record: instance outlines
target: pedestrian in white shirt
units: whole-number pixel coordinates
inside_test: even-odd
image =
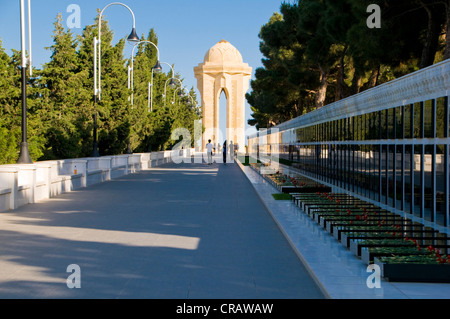
[[[208,143],[207,145],[206,143],[207,155],[207,161],[208,165],[211,165],[212,164],[212,160],[213,144],[212,146],[211,141],[209,138]]]

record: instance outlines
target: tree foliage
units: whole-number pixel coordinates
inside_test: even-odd
[[[98,140],[100,155],[124,154],[130,151],[145,152],[152,150],[170,149],[177,142],[171,140],[171,132],[178,127],[188,128],[193,133],[194,121],[198,119],[196,107],[188,107],[188,97],[175,99],[174,103],[164,103],[163,94],[173,95],[174,90],[165,84],[172,76],[172,71],[153,75],[153,111],[148,109],[148,85],[152,78],[152,68],[157,60],[157,52],[155,47],[149,43],[140,44],[134,59],[134,102],[131,106],[131,91],[128,87],[128,67],[131,57],[123,57],[126,40],[121,39],[113,45],[113,33],[109,28],[107,20],[102,19],[102,99],[94,104],[93,61],[94,61],[93,40],[98,34],[98,15],[94,24],[85,27],[80,36],[75,37],[72,32],[64,27],[60,14],[54,22],[53,43],[48,49],[51,53],[50,59],[40,70],[34,69],[33,78],[27,78],[28,130],[28,139],[30,155],[33,160],[42,160],[87,157],[91,155],[93,142],[93,114],[98,113]],[[13,163],[17,161],[21,139],[21,52],[13,50],[11,57],[6,53],[0,42],[0,124],[0,164]],[[158,45],[158,37],[152,28],[145,39]],[[179,74],[174,75],[181,81]],[[195,95],[191,98],[196,102]]]
[[[441,61],[450,57],[450,46],[448,32],[450,17],[450,0],[344,0],[340,1],[326,0],[303,0],[292,2],[285,2],[281,4],[279,13],[274,13],[267,23],[260,28],[260,50],[264,57],[262,61],[263,66],[255,71],[255,79],[251,82],[252,92],[245,96],[253,112],[248,124],[261,128],[270,127],[331,103]],[[368,28],[367,21],[371,13],[366,10],[370,4],[377,4],[381,10],[381,28]]]

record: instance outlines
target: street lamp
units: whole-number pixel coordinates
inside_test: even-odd
[[[28,0],[28,20],[29,44],[30,56],[28,60],[26,57],[26,50],[25,46],[26,41],[25,36],[25,7],[24,0],[20,0],[21,20],[21,47],[22,63],[21,67],[22,89],[22,139],[20,153],[19,158],[17,162],[19,164],[31,164],[32,162],[29,153],[27,139],[27,101],[26,78],[26,72],[27,64],[30,63],[30,76],[32,76],[32,69],[31,46],[31,5],[30,0]]]
[[[176,80],[180,82],[180,85],[182,85],[182,81],[174,77],[174,70],[172,66],[167,63],[166,63],[170,68],[171,66],[172,73],[172,77],[167,80],[166,79],[165,85],[163,99],[164,97],[164,107],[166,104],[167,88],[167,84],[169,81],[169,88],[170,86],[173,90],[177,85],[174,80]],[[164,63],[166,62],[162,62]]]
[[[198,106],[197,102],[195,100],[189,92],[188,97],[188,104],[191,109],[193,109],[197,110]]]
[[[179,81],[182,86],[182,81],[176,78],[173,77],[165,81],[165,88],[163,97],[164,99],[164,106],[166,106],[167,94],[167,84],[169,81],[169,88],[170,86],[173,90],[176,86],[176,84],[174,80],[175,80]]]
[[[175,102],[176,94],[177,93],[177,95],[181,98],[185,97],[186,95],[186,93],[184,91],[184,87],[181,86],[174,91],[172,104],[176,103]],[[181,90],[178,93],[176,92],[179,90]]]
[[[153,42],[146,40],[141,40],[143,41],[138,41],[134,46],[132,50],[131,59],[131,68],[129,68],[129,76],[131,72],[131,104],[133,107],[134,103],[134,53],[139,44],[144,43],[148,43],[152,45],[156,48],[157,52],[157,61],[155,65],[152,69],[152,73],[151,82],[149,85],[149,89],[151,86],[150,93],[151,106],[152,108],[153,92],[153,72],[159,73],[162,72],[162,67],[160,61],[160,55],[158,47]]]
[[[170,81],[169,86],[173,88],[177,85],[176,84],[173,80],[174,78],[174,70],[172,66],[169,63],[165,62],[160,62],[167,65],[171,68],[172,76],[170,79],[165,82],[165,89],[163,97],[165,101],[167,81]],[[151,113],[153,110],[153,95],[151,89],[153,86],[153,71],[152,73],[152,83],[149,83],[149,98],[148,107]]]
[[[139,38],[137,35],[135,27],[135,16],[132,10],[126,5],[122,3],[118,2],[113,2],[104,7],[100,14],[99,18],[98,27],[98,39],[94,36],[94,100],[95,106],[101,99],[101,27],[102,17],[105,10],[109,7],[115,5],[119,5],[124,7],[128,9],[131,14],[133,19],[133,23],[132,30],[130,34],[126,40],[130,43],[134,43],[139,42]],[[99,157],[98,145],[97,138],[97,109],[94,115],[94,134],[93,150],[92,157]],[[98,61],[98,67],[97,64],[97,59]]]

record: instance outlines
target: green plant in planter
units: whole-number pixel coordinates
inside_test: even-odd
[[[378,258],[381,262],[391,264],[403,264],[407,263],[422,264],[446,264],[436,260],[436,259],[433,255],[429,254],[415,254],[417,255],[397,256],[386,256]],[[450,265],[449,258],[447,255],[446,262],[449,266]]]
[[[279,193],[275,194],[272,194],[273,198],[276,200],[289,200],[291,199],[291,195],[289,194],[284,193],[278,194]]]
[[[399,254],[406,255],[404,254],[417,255],[428,255],[429,253],[425,251],[419,251],[413,246],[409,247],[369,247],[368,250],[371,253],[379,254],[383,254],[385,253],[394,255]]]
[[[383,239],[362,239],[358,240],[358,243],[368,245],[381,245],[379,246],[386,245],[400,245],[404,244],[409,245],[412,247],[415,247],[415,244],[412,242],[405,241],[401,239],[387,239],[381,238]]]

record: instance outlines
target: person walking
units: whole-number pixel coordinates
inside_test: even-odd
[[[225,139],[225,143],[224,141],[222,152],[223,150],[223,161],[224,165],[226,165],[227,155],[227,142]]]
[[[207,161],[208,165],[211,165],[212,164],[212,160],[213,144],[212,146],[211,141],[209,138],[207,145],[206,143],[207,157]]]
[[[230,153],[230,157],[232,164],[234,161],[234,147],[235,147],[233,143],[233,141],[231,141],[228,148],[229,148]]]

